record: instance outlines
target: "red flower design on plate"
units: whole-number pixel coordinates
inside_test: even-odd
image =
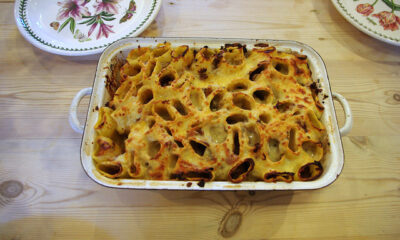
[[[94,6],[95,10],[96,8],[96,13],[99,13],[103,11],[114,14],[118,14],[118,8],[117,6],[120,0],[96,0],[97,5],[96,3]]]
[[[394,31],[399,29],[398,23],[399,25],[400,23],[400,18],[393,13],[391,12],[385,11],[383,11],[377,14],[374,14],[371,16],[379,18],[379,22],[384,28],[384,30],[389,30]]]
[[[356,9],[358,13],[359,13],[365,16],[369,16],[374,10],[374,9],[373,5],[366,3],[365,4],[361,4],[357,5]]]
[[[59,21],[69,17],[79,20],[82,19],[82,15],[90,15],[90,12],[89,12],[87,7],[84,7],[85,2],[82,0],[65,0],[62,2],[58,2],[57,5],[61,6],[56,19]]]

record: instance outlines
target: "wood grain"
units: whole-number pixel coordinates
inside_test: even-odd
[[[79,157],[81,137],[68,126],[68,112],[71,99],[77,91],[92,84],[97,61],[55,56],[37,49],[24,40],[16,28],[13,17],[14,1],[0,0],[0,154],[0,239],[225,239],[400,239],[400,233],[400,117],[400,48],[380,42],[358,31],[337,13],[330,1],[277,0],[269,1],[210,0],[200,1],[164,0],[158,17],[141,36],[232,37],[288,39],[304,42],[318,51],[327,65],[332,89],[348,98],[353,111],[355,125],[349,136],[342,139],[346,157],[344,170],[337,181],[328,187],[316,191],[276,192],[202,192],[127,190],[117,190],[103,187],[90,180],[82,169]],[[79,106],[79,117],[83,122],[87,110],[88,98]],[[343,124],[343,114],[340,105],[336,104],[339,124]]]

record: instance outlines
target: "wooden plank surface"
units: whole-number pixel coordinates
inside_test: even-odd
[[[221,239],[225,238],[238,239],[400,239],[400,229],[400,48],[380,42],[358,31],[337,13],[330,1],[277,0],[269,1],[258,0],[248,1],[207,0],[203,1],[164,0],[159,16],[141,36],[232,37],[287,39],[305,42],[321,54],[327,66],[333,91],[340,93],[349,100],[354,114],[354,127],[349,136],[342,138],[346,158],[343,172],[335,183],[323,189],[313,191],[279,192],[197,192],[130,190],[114,190],[97,185],[86,176],[80,164],[79,155],[81,136],[73,132],[68,123],[68,109],[72,98],[77,91],[92,84],[97,61],[55,56],[35,48],[22,38],[13,21],[13,1],[0,0],[0,199],[0,239]],[[80,119],[84,120],[88,99],[84,99],[79,109]],[[339,122],[343,124],[343,114],[337,104]]]

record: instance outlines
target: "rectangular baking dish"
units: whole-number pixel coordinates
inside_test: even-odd
[[[159,189],[182,190],[289,190],[318,189],[329,185],[338,177],[342,170],[344,162],[344,155],[341,138],[350,131],[352,124],[352,118],[350,108],[346,100],[339,94],[331,92],[330,85],[325,65],[319,54],[309,46],[295,41],[273,40],[238,39],[208,38],[127,38],[115,42],[104,51],[99,60],[92,88],[84,88],[74,97],[70,110],[70,123],[72,128],[78,132],[83,133],[81,148],[81,163],[88,176],[96,182],[104,186],[117,188],[136,189]],[[249,50],[257,43],[267,43],[282,51],[295,51],[307,55],[314,82],[319,78],[319,86],[327,97],[323,102],[325,109],[322,120],[327,129],[330,145],[330,150],[322,163],[324,170],[323,174],[316,180],[305,182],[296,181],[289,183],[284,182],[268,183],[262,181],[234,183],[223,181],[208,182],[202,187],[195,183],[189,185],[187,181],[171,181],[128,179],[109,179],[98,173],[91,158],[95,133],[94,126],[98,117],[98,111],[93,111],[97,107],[104,106],[110,97],[105,87],[106,75],[110,65],[117,58],[126,57],[130,50],[139,46],[154,46],[165,41],[171,42],[172,46],[187,45],[191,47],[200,48],[206,45],[211,48],[218,48],[227,43],[238,43],[245,44]],[[91,95],[86,122],[84,126],[79,124],[77,117],[76,110],[80,100],[84,95]],[[343,127],[339,130],[333,103],[333,97],[341,103],[345,111],[346,121]]]

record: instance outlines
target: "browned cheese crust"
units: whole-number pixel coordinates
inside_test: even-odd
[[[163,180],[171,180],[230,181],[236,183],[247,181],[285,182],[314,180],[320,176],[323,171],[321,162],[328,148],[325,126],[320,121],[324,109],[319,101],[317,84],[313,82],[306,55],[288,51],[277,51],[275,47],[264,44],[258,44],[251,50],[240,44],[228,44],[218,49],[212,49],[205,46],[200,49],[191,49],[187,46],[172,47],[168,42],[154,48],[140,47],[132,50],[117,72],[113,71],[110,78],[117,78],[117,84],[108,83],[108,90],[113,89],[117,91],[110,93],[112,100],[99,110],[98,121],[95,126],[96,135],[94,143],[93,159],[98,171],[109,178],[125,178]]]

